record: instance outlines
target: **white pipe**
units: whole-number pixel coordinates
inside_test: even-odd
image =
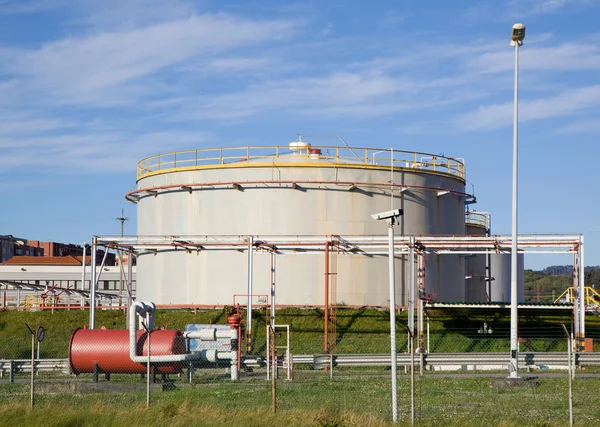
[[[84,240],[83,246],[82,265],[82,281],[81,290],[84,291],[85,289],[86,268],[86,243]]]
[[[249,236],[248,241],[248,257],[247,276],[248,284],[247,319],[247,325],[246,332],[248,340],[248,345],[252,344],[251,343],[252,331],[252,304],[253,282],[253,242],[254,244],[253,236]]]
[[[248,236],[215,236],[211,237],[181,236],[177,239],[170,236],[146,236],[126,237],[122,238],[119,236],[97,236],[98,244],[111,243],[118,243],[136,245],[170,244],[175,240],[184,240],[192,244],[205,244],[210,245],[211,243],[228,244],[237,244],[247,246],[247,242]],[[295,235],[285,236],[264,235],[260,236],[254,236],[255,241],[264,241],[275,244],[280,243],[325,243],[329,236],[308,235],[306,236]],[[519,240],[566,242],[573,242],[578,243],[580,239],[581,235],[541,235],[523,234],[518,236]],[[432,240],[440,242],[443,241],[485,241],[490,239],[485,237],[461,236],[444,237],[440,236],[420,236],[419,240],[427,241]],[[348,236],[347,240],[353,243],[371,241],[379,241],[385,243],[385,237],[378,235],[369,235],[367,236]],[[509,240],[511,235],[498,235],[494,237],[500,240]],[[397,241],[408,240],[408,236],[397,236]],[[246,249],[241,246],[237,249]]]
[[[160,355],[147,357],[148,356],[137,355],[136,343],[137,345],[136,323],[137,315],[145,316],[148,323],[147,327],[151,332],[154,327],[154,312],[156,308],[155,303],[134,302],[131,306],[130,310],[129,323],[130,357],[133,362],[140,363],[147,363],[149,359],[151,363],[176,362],[188,361],[201,359],[201,354]]]
[[[584,239],[583,235],[580,237],[581,241],[579,248],[579,283],[580,305],[580,338],[585,338],[585,275],[584,252]]]
[[[89,318],[89,329],[95,329],[95,317],[96,295],[96,264],[97,238],[93,236],[92,240],[91,251],[91,273],[90,284],[89,311],[90,309]]]
[[[219,338],[238,339],[237,329],[233,329],[225,330],[213,328],[208,328],[206,329],[202,329],[198,331],[187,331],[183,333],[184,337],[187,339],[200,339],[204,341],[214,341]]]
[[[240,377],[237,368],[237,351],[226,351],[218,352],[215,350],[204,350],[200,353],[190,354],[146,356],[137,355],[136,344],[137,344],[136,323],[136,319],[138,315],[146,317],[148,331],[154,330],[154,314],[156,307],[155,303],[135,302],[131,305],[129,320],[130,358],[133,362],[140,363],[154,363],[185,362],[195,360],[207,360],[213,362],[220,360],[231,360],[231,379],[236,380]],[[213,328],[194,332],[187,332],[183,335],[187,338],[204,337],[214,340],[217,338],[229,338],[233,341],[239,337],[236,329],[228,330],[217,330]]]
[[[388,244],[389,284],[390,338],[391,366],[391,377],[392,385],[391,389],[392,395],[392,417],[393,423],[397,423],[398,419],[397,383],[397,360],[396,337],[396,302],[395,279],[395,267],[394,228],[394,217],[388,219]]]

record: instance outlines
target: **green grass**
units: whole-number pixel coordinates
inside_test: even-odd
[[[70,337],[74,329],[89,324],[89,311],[73,310],[72,311],[34,312],[0,311],[0,359],[24,359],[30,356],[30,334],[25,326],[26,322],[33,328],[42,325],[46,328],[46,338],[39,349],[42,358],[67,358]],[[460,352],[509,351],[509,317],[489,316],[485,319],[495,332],[491,335],[480,335],[477,331],[483,323],[484,317],[458,313],[453,316],[441,315],[430,318],[430,352]],[[337,353],[379,353],[388,351],[389,341],[389,311],[383,310],[337,308]],[[296,354],[307,354],[323,352],[323,311],[319,309],[283,309],[277,311],[277,323],[290,324],[292,328],[292,352]],[[566,351],[566,345],[560,324],[570,325],[570,316],[551,318],[547,317],[529,318],[520,318],[520,336],[527,340],[521,344],[522,351]],[[198,323],[209,324],[227,324],[227,310],[199,310],[195,313],[187,310],[158,310],[155,326],[183,330],[186,324]],[[124,329],[126,325],[125,314],[121,311],[96,311],[96,328],[104,326],[110,329]],[[254,310],[253,315],[253,331],[256,353],[263,353],[265,346],[265,310]],[[588,315],[586,319],[586,335],[595,338],[595,351],[600,351],[600,317]],[[399,351],[406,351],[405,326],[407,322],[406,311],[397,317],[397,347]]]
[[[266,381],[223,382],[153,394],[150,410],[145,407],[145,393],[78,395],[45,395],[37,397],[35,410],[29,410],[29,387],[22,384],[0,385],[0,425],[47,426],[182,426],[192,425],[213,426],[391,426],[391,409],[390,380],[381,378],[322,379],[279,381],[277,387],[277,414],[270,413],[271,383]],[[490,378],[417,377],[415,385],[416,420],[418,424],[430,426],[562,426],[568,424],[567,378],[540,378],[540,386],[509,390],[500,390],[492,387]],[[600,379],[576,379],[574,383],[574,417],[577,426],[596,426],[600,421],[600,402],[597,397]],[[410,408],[409,379],[403,375],[398,381],[400,425],[408,425]]]

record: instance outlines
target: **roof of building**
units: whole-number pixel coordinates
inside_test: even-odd
[[[11,265],[78,265],[82,265],[82,256],[73,256],[69,255],[65,256],[55,256],[45,257],[20,255],[22,256],[16,256],[0,264]],[[86,256],[86,265],[90,265],[91,260],[91,256]]]

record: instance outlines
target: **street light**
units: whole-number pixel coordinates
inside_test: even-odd
[[[389,250],[388,254],[389,262],[389,283],[390,317],[390,334],[391,356],[392,401],[392,413],[393,423],[397,423],[398,419],[397,384],[397,363],[396,340],[396,313],[395,290],[395,269],[394,238],[394,231],[393,226],[398,223],[398,219],[403,213],[402,208],[384,212],[371,215],[374,220],[385,220],[388,225]]]
[[[518,220],[518,208],[517,204],[518,184],[518,71],[519,47],[523,44],[523,40],[525,36],[525,26],[519,23],[513,25],[511,35],[511,46],[515,47],[514,93],[513,134],[513,166],[512,189],[512,223],[511,256],[511,329],[510,334],[511,348],[510,373],[509,378],[518,378],[518,283],[517,279],[518,263],[518,236],[517,232]]]

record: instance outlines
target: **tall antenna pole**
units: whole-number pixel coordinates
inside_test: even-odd
[[[119,266],[120,279],[119,282],[119,306],[123,305],[122,304],[123,281],[123,270],[122,266]],[[121,223],[121,233],[120,235],[122,239],[124,236],[124,223],[130,219],[124,216],[124,209],[122,208],[121,216],[114,219]],[[119,262],[123,261],[122,251],[119,248]],[[129,258],[127,262],[132,262]]]

